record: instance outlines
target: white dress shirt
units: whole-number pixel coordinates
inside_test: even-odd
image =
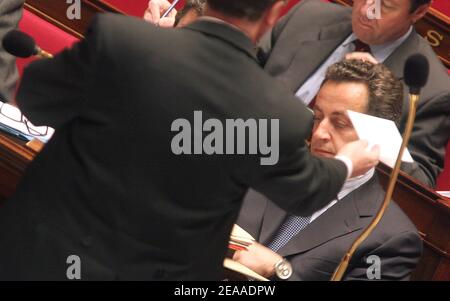
[[[315,212],[311,217],[310,223],[312,222],[338,202],[338,201],[343,199],[346,196],[367,182],[374,176],[375,169],[373,168],[372,168],[365,174],[361,176],[348,179],[344,184],[341,190],[338,194],[338,196],[336,200],[334,200],[327,205],[321,209]]]

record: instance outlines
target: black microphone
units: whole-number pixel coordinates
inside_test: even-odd
[[[404,71],[404,80],[406,85],[409,86],[410,94],[415,95],[420,95],[420,91],[426,84],[428,80],[429,72],[429,64],[428,60],[424,55],[420,54],[414,54],[408,58],[405,64]]]
[[[17,57],[23,58],[27,58],[35,55],[44,58],[52,58],[53,56],[49,53],[43,50],[37,46],[35,40],[30,36],[25,33],[18,30],[12,30],[7,33],[3,39],[2,44],[4,49],[9,53]]]

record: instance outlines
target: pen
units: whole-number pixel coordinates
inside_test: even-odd
[[[173,10],[180,0],[174,0],[170,6],[167,10],[161,17],[161,19],[167,17],[172,10]]]

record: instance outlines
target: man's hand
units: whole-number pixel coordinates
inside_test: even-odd
[[[270,249],[256,242],[248,247],[248,251],[246,250],[240,251],[236,251],[232,259],[242,264],[264,277],[269,278],[275,274],[275,270],[274,268],[276,263],[283,259],[280,255],[274,252]]]
[[[379,63],[370,53],[364,52],[351,52],[353,53],[348,53],[345,57],[345,59],[352,60],[360,60],[369,62],[375,64],[375,65]]]
[[[378,145],[373,146],[371,149],[368,149],[368,142],[364,140],[358,140],[344,145],[338,152],[337,156],[342,156],[346,157],[352,161],[353,165],[353,169],[351,177],[359,176],[364,174],[379,163],[380,150]]]
[[[161,27],[173,27],[175,23],[175,17],[177,13],[176,9],[172,10],[167,17],[161,19],[161,15],[163,15],[166,10],[170,7],[171,3],[166,0],[152,0],[148,2],[148,7],[144,14],[144,20],[150,23],[157,25]]]

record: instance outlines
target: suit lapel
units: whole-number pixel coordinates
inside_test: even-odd
[[[271,240],[273,236],[279,228],[287,215],[285,211],[280,208],[272,202],[267,200],[267,204],[262,223],[261,231],[260,236],[258,240],[261,243],[265,245]]]
[[[419,46],[419,36],[415,30],[413,30],[408,38],[383,62],[394,74],[398,79],[403,79],[403,75],[404,67],[406,61],[408,57],[417,51]]]
[[[289,90],[295,93],[305,82],[325,61],[334,51],[352,32],[350,20],[321,28],[320,30],[308,34],[303,41],[299,44],[298,49],[286,71],[278,76],[287,86]],[[311,56],[311,52],[316,55]]]
[[[377,207],[383,197],[382,190],[378,183],[378,179],[375,175],[371,180],[345,197],[318,218],[280,249],[278,253],[282,256],[287,256],[305,252],[329,241],[361,229],[367,224],[367,217],[371,217],[375,214]]]
[[[384,65],[388,67],[393,73],[397,78],[403,81],[404,75],[404,66],[409,56],[417,52],[418,48],[420,44],[419,36],[415,30],[414,29],[410,36],[384,61]],[[406,124],[406,120],[409,113],[409,88],[404,84],[403,90],[404,94],[403,101],[403,105],[401,121],[401,133],[405,129],[402,127]],[[423,97],[422,100],[418,102],[418,109],[423,102]]]

